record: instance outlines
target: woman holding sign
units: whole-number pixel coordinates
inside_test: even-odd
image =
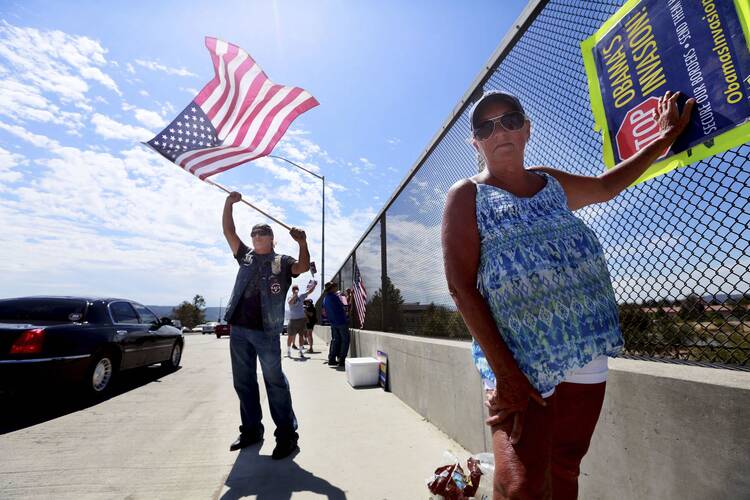
[[[577,498],[579,465],[586,452],[602,406],[607,372],[607,356],[618,354],[623,344],[615,298],[601,245],[593,231],[571,212],[585,206],[611,200],[637,179],[687,127],[694,100],[689,100],[680,114],[676,103],[679,93],[665,93],[653,115],[661,131],[660,138],[629,159],[597,177],[580,176],[544,166],[524,168],[524,151],[532,130],[517,97],[496,90],[483,95],[471,109],[472,142],[486,167],[477,175],[457,182],[448,193],[442,227],[442,240],[445,270],[450,292],[473,337],[473,357],[486,385],[495,460],[495,498]]]

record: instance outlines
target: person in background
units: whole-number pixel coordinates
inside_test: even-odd
[[[346,309],[347,317],[349,321],[348,323],[350,326],[353,325],[354,319],[352,312],[355,306],[354,301],[354,293],[352,288],[347,288],[344,295],[346,302]]]
[[[322,325],[323,326],[330,326],[330,324],[328,320],[325,308],[321,306],[319,313],[318,324]]]
[[[292,286],[292,294],[287,302],[289,306],[289,315],[287,347],[287,357],[292,357],[292,349],[295,337],[299,337],[299,354],[300,358],[305,359],[303,343],[306,332],[306,316],[304,308],[304,302],[317,285],[317,281],[312,281],[306,292],[301,294],[299,292],[299,288],[296,284]]]
[[[345,307],[338,293],[338,284],[333,282],[327,282],[324,288],[323,306],[326,312],[327,317],[331,327],[331,340],[329,348],[328,363],[331,366],[345,366],[345,361],[349,348],[349,337],[348,320]]]
[[[661,96],[652,117],[660,136],[628,159],[597,177],[577,175],[546,166],[524,168],[525,148],[531,134],[531,123],[516,96],[495,90],[483,95],[470,110],[473,144],[484,167],[478,174],[453,184],[447,195],[442,228],[444,264],[449,291],[474,340],[472,347],[473,359],[486,385],[495,460],[494,499],[576,499],[581,461],[587,451],[603,403],[607,374],[607,355],[617,355],[623,346],[616,302],[603,250],[595,233],[572,211],[613,199],[635,181],[672,145],[688,124],[695,99],[688,99],[681,113],[676,103],[679,93]]]
[[[304,306],[306,318],[306,334],[309,348],[308,353],[313,354],[316,352],[313,349],[313,331],[314,327],[317,323],[317,312],[314,304],[311,299],[306,299],[304,302]]]

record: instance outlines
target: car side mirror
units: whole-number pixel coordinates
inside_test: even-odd
[[[172,326],[173,324],[172,320],[170,318],[166,317],[162,317],[160,321],[158,326]]]

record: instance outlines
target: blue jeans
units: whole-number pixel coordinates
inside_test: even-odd
[[[272,418],[276,426],[275,435],[277,439],[297,438],[297,421],[293,410],[288,381],[282,371],[281,360],[280,337],[278,333],[270,334],[257,330],[252,330],[231,324],[230,343],[230,351],[234,386],[240,401],[241,422],[240,433],[254,437],[263,435],[262,414],[257,376],[257,367],[256,360],[259,358]]]
[[[348,353],[350,341],[350,334],[347,326],[345,325],[335,326],[331,325],[331,343],[329,349],[329,364],[333,364],[337,362],[336,358],[338,357],[338,363],[343,364]]]

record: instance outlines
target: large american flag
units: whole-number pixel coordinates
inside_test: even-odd
[[[248,54],[240,47],[215,38],[206,37],[205,44],[211,56],[215,72],[214,78],[201,90],[196,98],[160,133],[147,143],[158,152],[181,167],[202,179],[269,154],[295,118],[306,111],[318,105],[318,101],[306,91],[300,88],[274,84]]]
[[[367,293],[364,282],[356,262],[354,264],[353,287],[353,291],[354,299],[361,328],[363,328],[365,319],[367,298]]]

